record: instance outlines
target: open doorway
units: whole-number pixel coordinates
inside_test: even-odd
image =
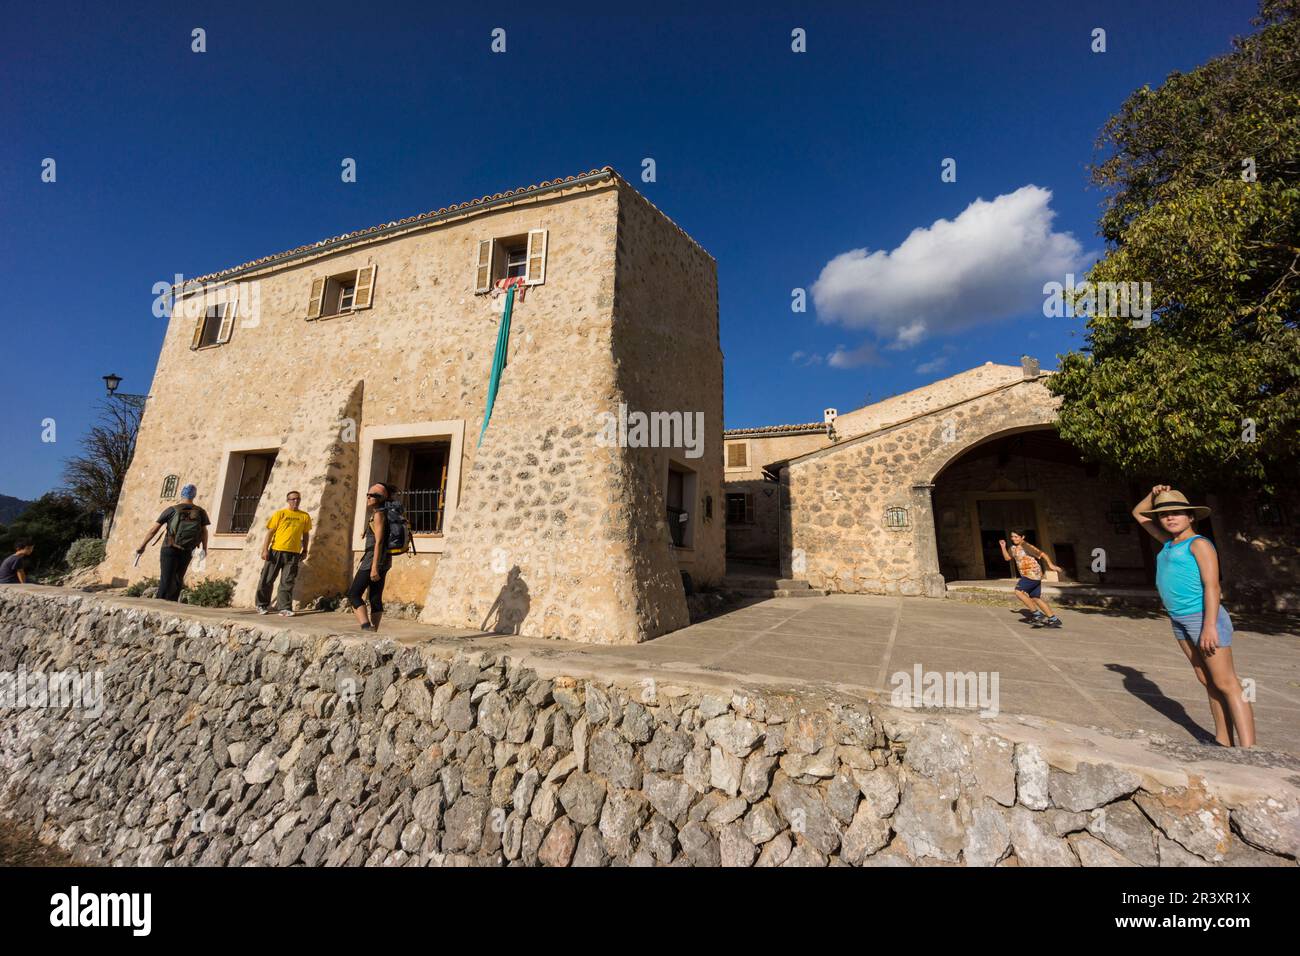
[[[978,499],[976,503],[980,532],[980,542],[984,565],[984,577],[989,578],[1017,577],[1014,566],[1003,558],[999,541],[1006,540],[1010,548],[1009,534],[1011,530],[1021,530],[1032,545],[1039,546],[1039,538],[1035,508],[1033,498],[1016,498]]]

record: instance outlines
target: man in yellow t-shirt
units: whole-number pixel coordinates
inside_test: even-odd
[[[256,604],[259,614],[268,614],[272,588],[278,574],[280,581],[277,596],[277,608],[281,616],[293,616],[292,603],[293,590],[300,564],[308,558],[309,533],[312,526],[310,516],[298,508],[301,498],[299,491],[291,491],[287,497],[287,507],[278,510],[267,520],[267,532],[261,552],[264,564],[256,594]]]

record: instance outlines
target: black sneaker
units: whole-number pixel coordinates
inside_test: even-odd
[[[1044,617],[1034,623],[1034,627],[1039,628],[1043,627],[1056,628],[1062,627],[1063,623],[1058,616],[1054,615],[1050,617]]]
[[[1044,622],[1048,620],[1047,616],[1042,611],[1034,611],[1027,619],[1034,627],[1042,626]]]

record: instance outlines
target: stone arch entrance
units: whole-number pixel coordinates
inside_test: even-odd
[[[1062,579],[1089,583],[1142,584],[1152,579],[1148,548],[1128,513],[1133,493],[1127,481],[1104,475],[1100,469],[1083,461],[1077,450],[1048,424],[1010,428],[976,441],[948,460],[933,478],[931,493],[938,567],[946,582],[1014,578],[1014,569],[1002,557],[998,541],[1007,539],[1012,528],[1023,532],[1030,541],[1047,552],[1064,571]]]

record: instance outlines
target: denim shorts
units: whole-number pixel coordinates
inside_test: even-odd
[[[1190,641],[1199,647],[1200,636],[1203,619],[1203,614],[1193,614],[1182,616],[1170,616],[1171,623],[1175,637],[1181,641]],[[1222,647],[1230,647],[1233,631],[1233,625],[1226,609],[1220,606],[1217,618],[1218,644]]]
[[[1022,577],[1017,582],[1016,589],[1023,592],[1028,596],[1032,598],[1038,598],[1041,594],[1041,580],[1036,580]]]

